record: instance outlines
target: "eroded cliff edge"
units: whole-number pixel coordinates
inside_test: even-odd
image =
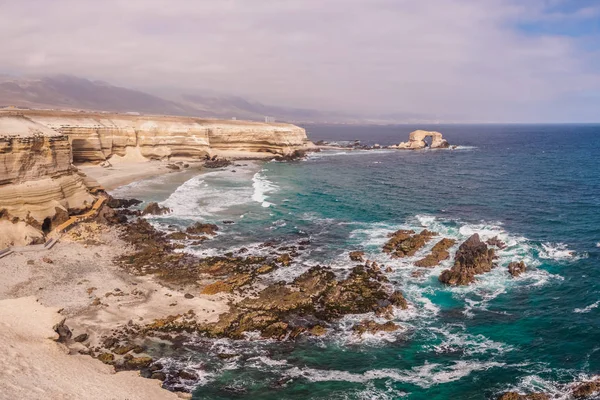
[[[94,183],[79,173],[72,163],[72,153],[68,137],[50,129],[23,116],[13,115],[1,115],[0,120],[0,248],[12,245],[24,245],[44,240],[44,234],[59,224],[67,220],[70,214],[81,212],[91,206],[96,198],[89,192]]]
[[[216,155],[227,157],[270,157],[278,155],[290,155],[295,151],[312,147],[304,129],[293,125],[280,123],[266,123],[230,120],[212,120],[184,117],[74,112],[42,110],[21,111],[22,115],[55,131],[68,136],[73,148],[73,159],[75,163],[100,162],[115,156],[134,154],[150,159],[161,159],[174,157],[189,158],[198,158]]]

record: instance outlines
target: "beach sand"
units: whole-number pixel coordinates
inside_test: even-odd
[[[228,310],[227,297],[207,296],[191,291],[193,298],[183,297],[188,291],[183,288],[166,288],[147,276],[140,277],[130,275],[113,263],[113,259],[127,251],[128,247],[118,236],[117,228],[90,222],[81,224],[65,235],[52,250],[14,253],[0,260],[0,269],[4,277],[0,281],[0,351],[3,355],[0,359],[0,399],[78,399],[82,398],[105,399],[160,399],[178,398],[174,394],[160,388],[160,381],[141,378],[137,372],[121,372],[114,374],[113,367],[105,365],[87,355],[78,355],[102,341],[103,336],[132,320],[138,323],[150,323],[153,319],[194,310],[198,320],[212,322],[218,319],[219,314]],[[90,336],[83,344],[69,343],[70,350],[50,338],[57,336],[51,328],[64,317],[74,336],[85,333]]]

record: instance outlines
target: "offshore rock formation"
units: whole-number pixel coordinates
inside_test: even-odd
[[[423,149],[428,146],[424,139],[428,137],[432,138],[431,148],[447,148],[451,145],[445,140],[440,132],[432,131],[417,130],[410,133],[409,140],[408,142],[402,142],[397,145],[391,146],[389,148],[406,149],[415,150],[419,149]]]
[[[79,173],[71,164],[72,159],[71,148],[67,137],[42,125],[22,116],[8,115],[0,115],[0,248],[12,245],[21,245],[41,241],[52,228],[68,219],[70,213],[78,213],[90,207],[96,198],[90,194],[89,187],[95,186],[94,182]]]
[[[310,148],[312,144],[307,138],[305,130],[293,125],[276,123],[268,124],[256,122],[227,120],[219,121],[185,117],[73,112],[40,110],[28,110],[19,112],[29,119],[68,136],[73,148],[73,159],[75,163],[91,162],[95,163],[104,161],[113,156],[127,157],[134,160],[151,159],[161,159],[173,157],[202,158],[207,155],[234,156],[242,155],[248,157],[263,155],[267,157],[276,155],[287,156],[300,149]]]
[[[451,285],[467,285],[473,283],[476,275],[491,271],[495,266],[494,261],[496,257],[493,249],[488,249],[487,245],[481,241],[477,233],[470,237],[461,245],[456,253],[454,264],[451,269],[444,270],[438,279],[443,283]]]

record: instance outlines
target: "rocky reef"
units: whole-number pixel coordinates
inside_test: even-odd
[[[450,147],[449,143],[445,140],[440,132],[432,131],[417,130],[410,133],[408,142],[402,142],[396,145],[390,147],[390,148],[403,149],[415,150],[427,148],[429,146],[425,140],[427,137],[431,137],[432,141],[430,147],[433,148],[446,148]]]
[[[0,248],[11,245],[21,245],[43,241],[44,234],[68,219],[70,214],[77,214],[91,207],[95,199],[89,189],[97,189],[97,183],[80,173],[72,165],[72,155],[68,137],[21,116],[0,116]]]
[[[496,258],[494,249],[489,249],[485,242],[484,244],[477,233],[469,237],[465,242],[461,244],[455,256],[454,264],[451,269],[444,270],[438,279],[443,283],[451,285],[467,285],[473,283],[476,275],[491,271],[495,266],[494,261]]]
[[[73,159],[76,163],[105,161],[113,156],[127,157],[131,159],[161,159],[173,157],[202,158],[207,155],[234,156],[291,156],[296,150],[310,148],[312,144],[307,138],[305,129],[289,124],[226,120],[210,120],[186,117],[158,116],[37,110],[27,110],[18,112],[28,119],[69,137],[73,149]]]

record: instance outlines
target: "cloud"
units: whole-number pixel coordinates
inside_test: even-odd
[[[552,32],[552,22],[590,20],[599,9],[592,4],[574,8],[565,0],[478,0],[251,0],[190,1],[186,0],[114,0],[92,1],[70,0],[24,0],[16,2],[0,1],[0,72],[35,74],[68,73],[139,88],[170,87],[183,91],[215,90],[284,105],[374,113],[407,112],[487,121],[594,120],[600,102],[595,94],[600,93],[600,59],[593,31],[575,36]],[[543,31],[522,28],[544,25]]]

